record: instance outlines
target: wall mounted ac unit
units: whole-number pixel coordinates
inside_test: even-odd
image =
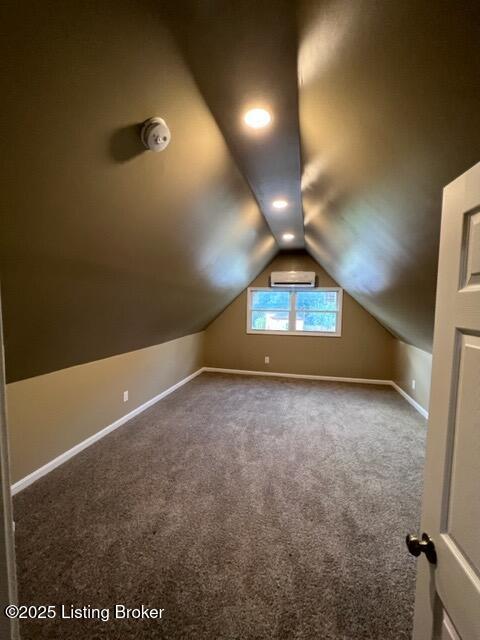
[[[303,271],[284,271],[286,272],[277,271],[270,274],[270,287],[283,287],[310,288],[315,287],[315,272]]]

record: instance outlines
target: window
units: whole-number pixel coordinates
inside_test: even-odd
[[[278,289],[265,288],[248,288],[247,333],[261,333],[291,335],[308,335],[341,336],[342,297],[343,291],[339,288],[317,288],[306,290]]]

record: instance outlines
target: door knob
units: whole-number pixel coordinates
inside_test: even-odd
[[[406,537],[406,543],[408,550],[413,556],[418,557],[421,553],[425,553],[427,559],[430,563],[435,564],[437,563],[437,556],[434,543],[427,533],[423,533],[421,539],[409,533]]]

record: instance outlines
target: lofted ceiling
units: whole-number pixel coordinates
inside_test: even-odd
[[[344,288],[398,337],[423,349],[431,351],[434,313],[438,245],[443,187],[480,159],[480,3],[467,0],[403,0],[396,2],[377,2],[373,0],[326,0],[322,2],[302,1],[299,6],[300,45],[299,49],[300,123],[304,166],[302,184],[307,249]]]
[[[8,0],[2,4],[3,138],[8,157],[4,170],[1,263],[7,375],[11,381],[162,342],[203,329],[259,274],[279,249],[306,248],[328,273],[395,335],[423,349],[431,349],[442,187],[480,159],[480,4],[471,0],[403,0],[396,2],[369,0],[129,0],[74,3],[57,0]],[[146,153],[139,141],[139,126],[148,116],[164,116],[172,131],[172,144],[161,154]],[[248,130],[242,119],[246,109],[259,105],[270,110],[272,125],[261,131]],[[274,211],[272,203],[277,197],[287,201],[287,208]]]
[[[246,178],[281,249],[287,247],[280,237],[287,227],[295,228],[295,247],[304,244],[309,252],[342,286],[396,336],[423,349],[431,350],[442,188],[480,158],[480,49],[480,6],[477,2],[449,0],[403,0],[399,2],[379,2],[375,0],[271,0],[266,2],[213,0],[203,3],[188,1],[171,5],[166,15],[184,56],[242,172]],[[241,110],[254,102],[272,108],[274,124],[259,137],[251,136],[241,125]],[[286,194],[293,205],[281,214],[271,210],[271,199],[278,194]]]
[[[303,213],[300,189],[301,173],[300,140],[298,120],[297,65],[297,36],[295,3],[290,0],[261,1],[245,0],[210,0],[206,2],[195,0],[164,0],[161,4],[163,14],[204,97],[235,159],[250,187],[280,248],[287,249],[304,247]],[[245,126],[242,115],[251,107],[266,108],[272,115],[272,124],[264,130],[252,130]],[[289,207],[280,211],[273,209],[272,202],[278,198],[285,199]],[[283,239],[284,232],[294,236],[289,242]]]
[[[0,43],[2,62],[2,139],[7,155],[2,172],[0,249],[7,377],[9,382],[156,344],[202,330],[261,271],[279,249],[220,132],[170,34],[156,12],[156,1],[130,0],[79,3],[60,0],[8,0],[0,6],[0,20],[6,29]],[[139,123],[154,115],[164,116],[172,131],[172,143],[162,154],[147,152],[140,143]]]

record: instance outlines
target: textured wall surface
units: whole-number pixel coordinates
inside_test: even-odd
[[[343,325],[341,337],[284,336],[274,335],[254,335],[246,333],[247,293],[245,289],[213,322],[206,330],[205,365],[215,367],[293,373],[381,379],[391,379],[392,373],[394,337],[344,291],[343,304]],[[268,278],[271,270],[313,270],[318,274],[319,286],[337,286],[334,282],[310,256],[303,252],[279,254],[267,268],[252,282],[252,286],[268,286]],[[270,365],[264,363],[265,354],[270,356]]]
[[[7,385],[8,428],[10,440],[12,482],[17,481],[107,426],[200,368],[202,364],[204,334],[201,332],[151,347],[68,368]],[[129,390],[129,402],[123,403],[123,390]]]

